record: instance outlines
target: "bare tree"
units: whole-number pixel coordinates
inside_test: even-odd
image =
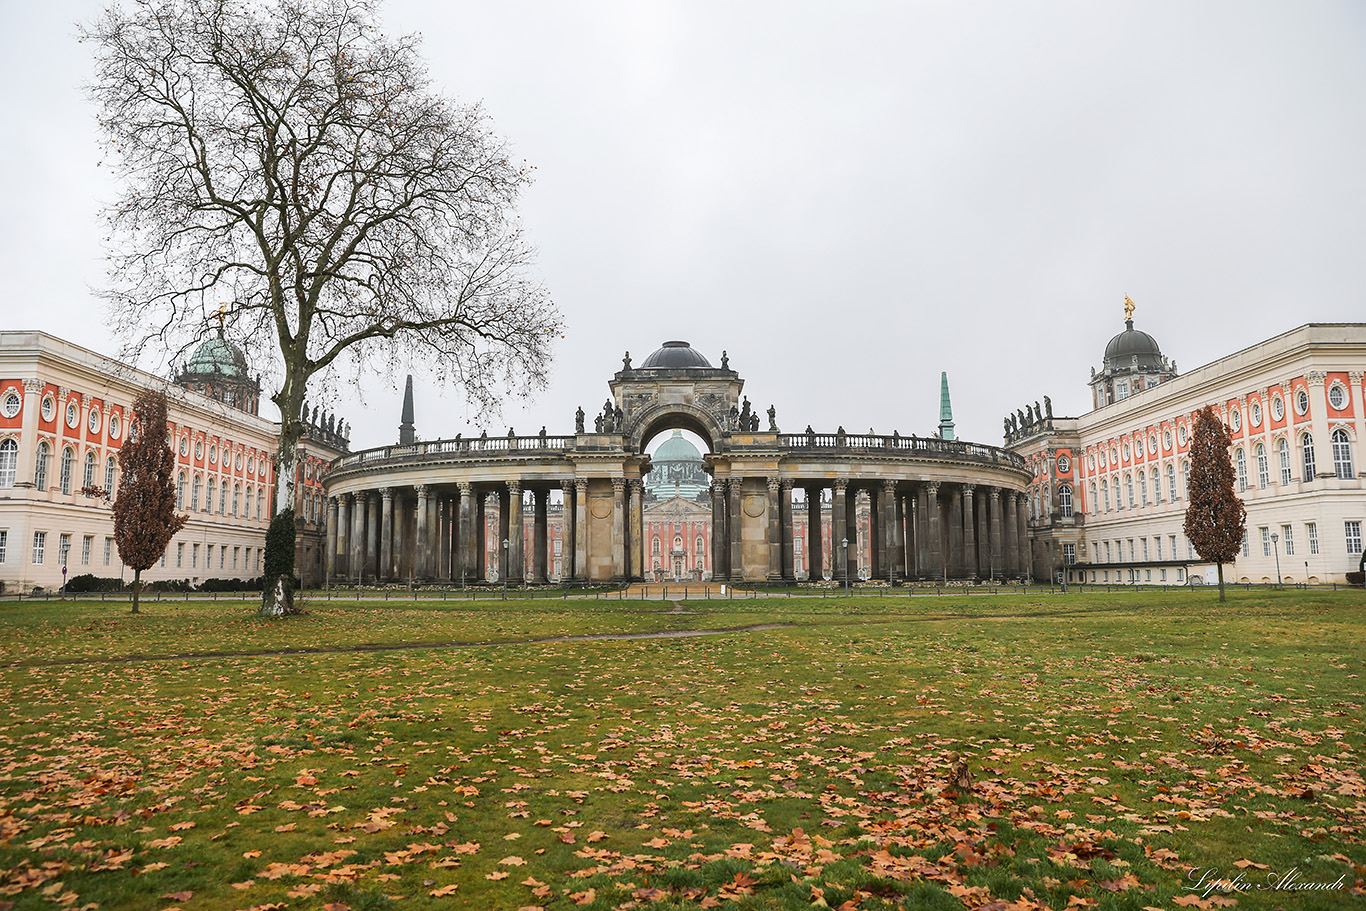
[[[152,346],[182,353],[202,337],[217,314],[243,344],[270,347],[280,384],[272,399],[280,409],[276,511],[293,505],[301,409],[310,381],[342,360],[354,369],[418,359],[436,371],[439,381],[456,381],[477,409],[495,411],[504,392],[524,394],[543,386],[561,318],[542,287],[529,276],[534,253],[517,228],[511,207],[529,182],[528,168],[513,163],[479,107],[455,105],[431,91],[415,37],[387,38],[377,30],[374,0],[135,0],[130,11],[113,8],[80,32],[95,48],[97,71],[90,89],[123,192],[105,212],[112,229],[110,309],[130,357]]]
[[[171,539],[187,523],[188,515],[176,514],[176,492],[173,480],[175,457],[167,438],[167,403],[165,393],[159,390],[147,389],[140,393],[133,405],[134,415],[128,436],[119,453],[121,475],[113,504],[115,538],[121,561],[134,569],[132,613],[138,613],[142,573],[162,557]]]
[[[1190,446],[1190,477],[1188,487],[1188,503],[1183,530],[1201,559],[1215,563],[1217,568],[1220,602],[1226,600],[1222,564],[1233,562],[1240,549],[1245,525],[1245,507],[1234,491],[1234,471],[1229,454],[1231,440],[1227,429],[1207,405],[1197,414]]]

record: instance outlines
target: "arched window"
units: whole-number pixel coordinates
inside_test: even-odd
[[[205,513],[213,513],[213,507],[215,488],[214,482],[210,479],[206,484],[205,507]]]
[[[232,516],[237,517],[239,513],[239,507],[241,495],[241,488],[240,484],[234,484],[233,490],[232,511]]]
[[[1058,498],[1059,512],[1060,516],[1065,518],[1073,516],[1073,509],[1072,488],[1066,484],[1061,484],[1058,489]]]
[[[1303,478],[1304,482],[1311,482],[1314,478],[1316,471],[1316,467],[1313,440],[1311,434],[1307,432],[1301,438],[1304,471]]]
[[[95,454],[91,451],[87,451],[83,465],[83,488],[89,488],[94,486],[94,480],[96,465],[96,459]]]
[[[70,446],[63,448],[60,464],[59,486],[62,493],[67,494],[71,493],[72,474],[74,459],[74,453]]]
[[[1183,484],[1183,489],[1189,494],[1190,478],[1191,469],[1189,460],[1183,460],[1182,464]]]
[[[1133,480],[1131,474],[1126,473],[1125,480],[1128,504],[1130,508],[1134,508],[1136,504]]]
[[[184,498],[186,482],[186,477],[184,471],[178,472],[176,489],[177,491],[177,501],[176,510],[183,510],[184,506]]]
[[[703,537],[699,535],[695,540],[695,554],[700,557],[704,552],[704,541]]]
[[[1105,511],[1110,511],[1111,507],[1110,502],[1109,489],[1107,481],[1102,480],[1100,484],[1103,503]]]
[[[1172,463],[1168,463],[1167,468],[1167,473],[1169,501],[1174,502],[1178,497],[1177,488],[1175,467]]]
[[[1240,493],[1247,490],[1247,465],[1244,451],[1242,447],[1238,447],[1235,451],[1235,460],[1238,489]]]
[[[221,515],[226,515],[228,507],[228,482],[224,479],[221,483],[219,513]]]
[[[35,486],[40,490],[46,490],[48,485],[48,474],[50,451],[46,442],[40,442],[38,446],[35,461]]]
[[[263,511],[264,487],[257,491],[256,510],[256,519],[261,520]]]
[[[0,442],[0,488],[10,488],[14,486],[17,470],[18,445],[12,438]]]
[[[1259,443],[1255,449],[1258,477],[1258,483],[1260,488],[1266,488],[1269,484],[1269,466],[1266,449],[1264,445]]]
[[[1335,471],[1338,479],[1349,479],[1354,477],[1353,463],[1350,439],[1345,429],[1339,428],[1333,432],[1331,437]]]
[[[109,455],[106,460],[105,473],[105,489],[109,494],[112,497],[115,490],[116,462],[114,455]]]
[[[1138,472],[1138,476],[1140,495],[1140,504],[1144,506],[1148,506],[1148,487],[1145,473],[1140,469]]]
[[[196,474],[193,479],[191,499],[191,509],[197,511],[199,507],[201,484],[201,480],[200,476]]]
[[[1090,486],[1091,508],[1091,512],[1095,513],[1099,511],[1099,500],[1097,494],[1097,485],[1093,481]]]
[[[652,547],[651,554],[658,556],[661,552],[661,546],[659,536],[654,536],[652,540]]]
[[[1291,463],[1290,446],[1287,438],[1281,437],[1277,443],[1280,475],[1280,483],[1284,485],[1290,484],[1292,480],[1292,472]]]
[[[1161,489],[1158,470],[1156,466],[1150,468],[1150,477],[1153,496],[1153,500],[1155,504],[1160,504],[1161,500]]]

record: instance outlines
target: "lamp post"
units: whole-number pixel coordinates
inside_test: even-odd
[[[503,589],[503,594],[502,599],[507,601],[507,578],[509,566],[510,552],[510,539],[504,538],[502,542],[504,553],[500,575],[502,575]]]
[[[1281,582],[1281,577],[1279,565],[1279,549],[1278,545],[1279,537],[1279,533],[1273,532],[1269,535],[1272,543],[1276,558],[1277,575],[1276,586],[1279,590]]]
[[[848,567],[847,553],[848,541],[848,537],[843,537],[841,541],[842,549],[842,573],[844,577],[846,597],[849,595]]]

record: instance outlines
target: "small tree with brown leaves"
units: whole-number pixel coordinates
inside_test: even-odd
[[[176,493],[173,481],[175,457],[166,439],[167,403],[165,394],[158,390],[144,390],[135,401],[132,428],[119,454],[121,476],[113,505],[115,537],[121,560],[134,570],[132,613],[138,613],[142,571],[151,567],[163,554],[171,539],[186,523],[188,515],[176,515]]]
[[[1233,562],[1241,546],[1246,514],[1242,501],[1234,491],[1234,471],[1229,452],[1231,440],[1227,430],[1208,405],[1197,414],[1190,450],[1190,475],[1188,489],[1188,504],[1183,531],[1202,560],[1215,563],[1217,567],[1220,602],[1226,600],[1222,564]]]

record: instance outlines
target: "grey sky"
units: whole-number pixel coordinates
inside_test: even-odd
[[[541,252],[539,272],[568,320],[549,390],[527,407],[511,406],[489,432],[571,431],[574,408],[599,409],[626,348],[637,364],[665,339],[686,338],[716,364],[725,348],[760,411],[774,403],[781,428],[929,433],[937,423],[939,371],[948,370],[960,437],[999,444],[1002,414],[1049,394],[1059,415],[1086,411],[1088,372],[1122,322],[1124,293],[1137,301],[1136,321],[1184,371],[1304,322],[1366,319],[1366,7],[1359,3],[528,3],[456,4],[398,0],[382,7],[387,32],[421,31],[434,82],[459,101],[482,101],[498,129],[538,171],[521,216]],[[5,328],[41,328],[106,353],[116,349],[91,290],[103,282],[98,202],[113,195],[101,169],[93,113],[79,89],[91,70],[73,23],[96,15],[99,3],[28,4],[5,0],[0,50],[6,191],[0,198],[0,315]],[[362,448],[396,439],[401,380],[367,384],[365,410],[344,383],[336,394]],[[460,395],[418,383],[417,430],[426,439],[472,432]]]

